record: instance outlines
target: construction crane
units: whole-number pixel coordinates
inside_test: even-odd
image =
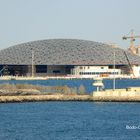
[[[0,75],[2,75],[2,73],[6,68],[7,70],[8,66],[4,66],[0,71]]]
[[[125,40],[130,39],[130,45],[128,49],[129,51],[135,54],[137,54],[137,49],[134,45],[134,42],[136,38],[140,38],[140,35],[134,35],[134,30],[131,30],[131,35],[129,36],[123,36],[122,39]]]
[[[134,75],[132,76],[135,77],[135,75],[133,69],[131,65],[131,63],[127,54],[125,50],[124,53],[124,54],[128,63],[128,66],[130,74]]]

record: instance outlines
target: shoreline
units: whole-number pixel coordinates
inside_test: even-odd
[[[76,77],[72,76],[62,76],[58,77],[60,76],[50,77],[52,76],[48,77],[50,76],[42,77],[27,77],[13,76],[2,76],[1,78],[0,76],[0,80],[7,80],[5,81],[12,80],[18,80],[16,81],[24,80],[28,80],[26,81],[30,80],[28,81],[33,80],[73,80],[77,79],[75,80],[80,79],[81,80],[82,79],[86,79],[84,80],[89,79],[93,79],[93,80],[97,78],[98,77],[84,77],[76,76],[78,77],[74,76]],[[119,76],[121,77],[116,77],[116,79],[140,79],[140,77],[125,76]],[[109,80],[115,78],[113,77],[100,77],[103,79],[108,79]]]
[[[54,101],[71,101],[88,102],[140,102],[140,96],[134,97],[132,95],[131,99],[130,97],[126,97],[125,95],[125,97],[109,96],[104,97],[102,96],[95,97],[90,95],[15,95],[17,96],[14,95],[10,96],[0,96],[0,103],[13,103],[20,102],[18,103],[27,102],[37,102]]]

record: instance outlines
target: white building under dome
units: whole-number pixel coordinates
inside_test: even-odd
[[[122,73],[121,69],[117,68],[119,69],[109,68],[109,66],[75,66],[73,70],[72,68],[72,74],[74,75],[78,75],[84,77],[100,77],[98,76],[103,77],[113,77],[114,75],[120,77]]]
[[[47,39],[49,40],[44,40],[29,42],[17,45],[1,50],[0,51],[0,75],[23,76],[66,76],[68,75],[82,77],[93,77],[100,76],[107,77],[115,75],[117,76],[128,75],[132,75],[132,70],[133,68],[133,73],[136,77],[140,77],[140,57],[125,51],[119,48],[113,48],[112,46],[105,44],[91,41],[74,39]],[[114,68],[114,60],[113,62],[114,56],[113,57],[114,50],[116,55],[115,60],[115,71]]]

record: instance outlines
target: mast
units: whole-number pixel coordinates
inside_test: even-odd
[[[116,64],[115,58],[116,56],[115,49],[114,47],[113,58],[113,67],[114,71],[113,80],[113,90],[115,90],[116,81],[115,76],[115,64],[116,66],[115,62]]]
[[[132,28],[131,33],[131,34],[130,38],[131,36],[130,41],[130,49],[131,49],[135,48],[134,44],[135,38],[134,34],[134,30]]]
[[[32,49],[32,77],[34,77],[34,51]]]

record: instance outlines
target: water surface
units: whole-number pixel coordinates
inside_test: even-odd
[[[92,93],[95,89],[92,84],[93,84],[94,80],[88,79],[84,79],[80,80],[82,79],[65,80],[59,80],[51,79],[49,80],[8,80],[10,81],[6,80],[0,80],[0,84],[4,83],[17,84],[17,83],[22,84],[28,84],[48,86],[62,86],[66,85],[70,87],[77,87],[77,88],[81,85],[83,85],[85,87],[86,91],[87,94]],[[140,79],[116,79],[116,88],[124,88],[132,86],[140,86]],[[108,79],[104,80],[103,81],[104,84],[106,89],[109,89],[113,88],[113,80],[106,80]]]
[[[140,140],[140,129],[130,130],[126,129],[126,125],[136,125],[136,126],[140,125],[140,103],[106,103],[84,102],[39,102],[37,103],[16,103],[0,104],[0,140],[115,140],[113,139],[120,140]]]

